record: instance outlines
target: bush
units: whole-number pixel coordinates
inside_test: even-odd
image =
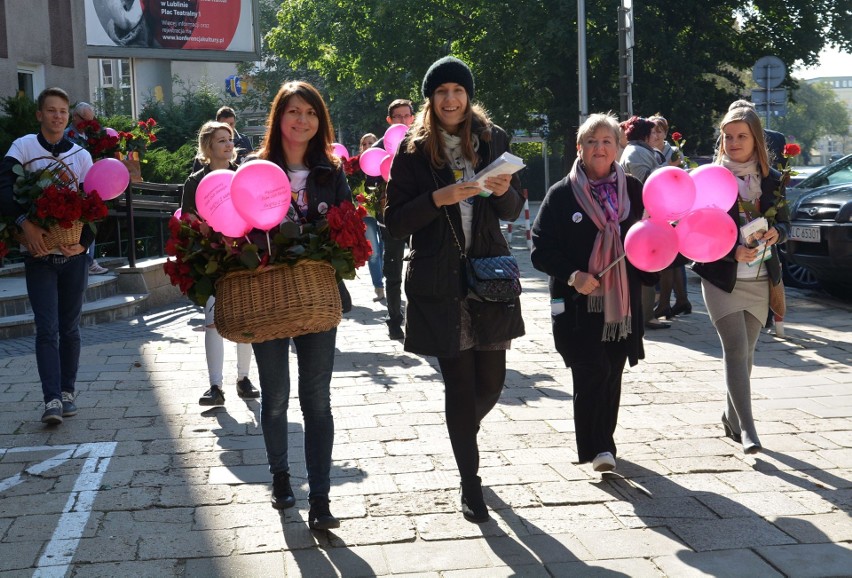
[[[168,103],[151,100],[147,102],[140,112],[140,119],[155,118],[160,128],[157,137],[156,148],[165,148],[174,153],[186,144],[196,142],[198,131],[203,123],[214,119],[217,109],[224,104],[218,89],[209,84],[203,84],[195,88],[175,78],[175,85],[181,87],[181,91],[175,94],[173,101]]]
[[[160,183],[183,184],[190,173],[196,153],[196,147],[194,143],[186,143],[173,153],[165,148],[153,148],[148,151],[145,158],[146,162],[142,163],[142,174],[145,181]]]
[[[4,114],[0,119],[0,153],[4,156],[11,146],[12,142],[22,136],[39,132],[40,126],[36,117],[37,103],[23,95],[2,99],[0,106]]]

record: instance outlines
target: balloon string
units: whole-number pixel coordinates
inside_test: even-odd
[[[271,254],[271,243],[268,229],[265,233],[266,233],[266,236],[268,248],[268,254],[272,255]]]

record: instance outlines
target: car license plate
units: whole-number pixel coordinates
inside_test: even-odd
[[[820,243],[820,227],[792,226],[789,235],[789,239],[801,242],[807,242]]]

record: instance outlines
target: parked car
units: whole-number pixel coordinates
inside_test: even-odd
[[[791,218],[795,219],[795,212],[799,199],[817,189],[821,189],[826,186],[847,184],[852,186],[852,155],[848,155],[807,176],[787,189],[787,196],[791,211]],[[788,286],[801,288],[814,289],[820,287],[820,278],[825,279],[826,275],[814,273],[807,265],[807,261],[814,261],[803,256],[801,259],[787,258],[788,246],[781,245],[781,254],[784,267],[784,281]],[[805,242],[795,238],[790,246]],[[832,281],[828,280],[828,286],[833,285]],[[811,249],[816,249],[812,245]]]
[[[801,195],[791,206],[791,230],[784,249],[786,263],[803,267],[810,271],[824,289],[839,297],[845,298],[852,297],[852,178],[847,182],[830,184],[815,188]]]

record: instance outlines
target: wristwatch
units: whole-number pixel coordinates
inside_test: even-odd
[[[573,288],[576,278],[576,276],[579,271],[574,271],[569,277],[567,281],[568,286],[572,286]]]

